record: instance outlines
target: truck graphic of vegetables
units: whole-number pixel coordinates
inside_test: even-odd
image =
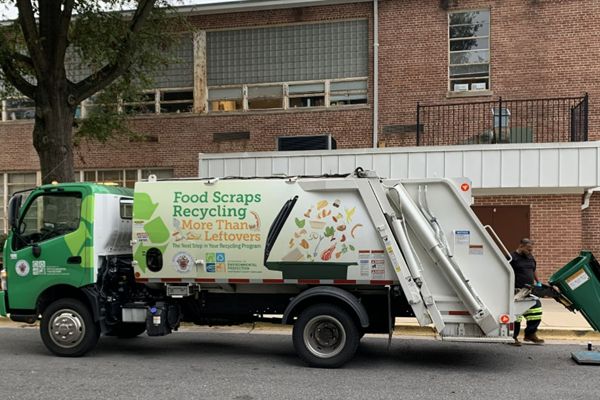
[[[343,257],[346,253],[354,252],[355,248],[352,243],[356,238],[354,234],[354,227],[363,226],[359,224],[353,225],[352,217],[357,211],[356,207],[343,207],[340,198],[320,199],[315,206],[302,206],[290,212],[288,202],[280,212],[280,216],[287,208],[288,216],[284,223],[289,234],[289,227],[294,227],[293,234],[278,243],[285,243],[290,252],[281,257],[280,261],[267,258],[264,265],[269,269],[282,271],[284,279],[347,279],[347,270],[348,266],[357,264],[355,257]],[[276,218],[269,232],[276,228]],[[283,225],[277,228],[283,231]]]

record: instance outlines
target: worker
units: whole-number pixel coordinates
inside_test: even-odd
[[[511,253],[512,259],[510,263],[514,271],[515,277],[515,288],[520,289],[527,285],[541,284],[536,268],[537,266],[536,261],[532,253],[534,244],[531,239],[523,238],[520,242],[517,250]],[[514,336],[514,346],[521,346],[522,344],[518,338],[520,331],[521,322],[524,317],[527,321],[527,325],[525,330],[524,341],[539,345],[544,344],[544,340],[537,337],[537,331],[542,319],[542,309],[540,300],[538,299],[533,307],[529,309],[515,321],[513,338]]]

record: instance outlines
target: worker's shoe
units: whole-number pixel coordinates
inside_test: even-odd
[[[518,346],[522,346],[522,342],[517,338],[514,338],[514,342],[513,343],[509,343],[510,345],[520,347]]]
[[[534,344],[540,345],[545,343],[545,341],[544,340],[539,338],[536,333],[532,333],[534,334],[526,334],[524,338],[525,343],[526,342],[530,342]]]

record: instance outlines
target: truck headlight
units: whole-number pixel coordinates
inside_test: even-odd
[[[8,270],[4,269],[0,271],[0,290],[6,291],[7,289],[7,271]]]

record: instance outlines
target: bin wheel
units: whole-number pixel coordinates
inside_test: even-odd
[[[94,348],[99,340],[100,330],[98,323],[94,322],[92,315],[88,307],[80,301],[75,299],[68,298],[55,301],[46,308],[42,316],[40,331],[41,337],[44,344],[49,351],[58,356],[67,357],[78,357],[82,356]]]
[[[352,358],[356,351],[360,340],[360,333],[353,319],[346,311],[339,307],[331,304],[317,304],[308,308],[301,313],[294,325],[293,332],[293,340],[296,351],[300,358],[310,366],[325,368],[336,368],[342,366]]]

